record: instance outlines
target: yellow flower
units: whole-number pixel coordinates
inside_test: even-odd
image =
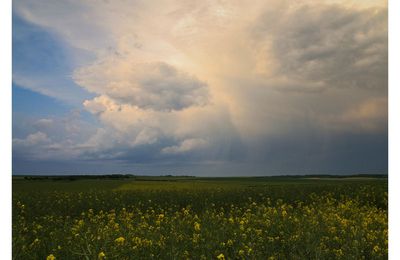
[[[57,258],[52,254],[51,254],[47,256],[46,260],[54,260]]]
[[[99,260],[100,259],[104,259],[106,255],[105,254],[104,252],[100,252],[98,255]]]
[[[125,238],[124,237],[120,237],[116,239],[115,238],[115,242],[118,244],[124,244],[125,240]]]
[[[225,257],[222,253],[218,255],[217,258],[219,260],[225,260]]]
[[[342,249],[335,249],[334,251],[337,257],[338,256],[343,256],[343,252]]]
[[[196,222],[195,221],[194,226],[195,231],[198,231],[199,232],[201,228],[200,224]]]

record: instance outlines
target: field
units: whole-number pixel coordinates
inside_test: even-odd
[[[141,177],[92,179],[80,178],[76,179],[56,178],[28,180],[22,177],[13,177],[13,259],[303,259],[387,259],[388,250],[387,178],[304,178],[296,177],[224,178],[162,177]]]

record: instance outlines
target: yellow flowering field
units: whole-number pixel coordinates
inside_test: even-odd
[[[387,178],[343,178],[337,179],[287,178],[157,178],[97,179],[59,180],[49,179],[29,180],[15,177],[13,181],[13,259],[210,259],[387,259],[388,250]]]

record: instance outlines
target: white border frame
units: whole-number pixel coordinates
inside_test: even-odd
[[[11,64],[12,58],[11,30],[12,14],[12,4],[11,0],[2,0],[0,3],[0,31],[3,35],[0,47],[0,69],[1,73],[0,82],[0,110],[2,125],[0,132],[0,149],[1,167],[0,178],[2,207],[2,211],[0,215],[1,231],[0,242],[2,259],[12,259],[11,251],[12,247],[11,242],[11,230],[12,226],[11,219],[11,187],[12,165],[11,161],[12,147],[12,126],[11,122],[12,118],[11,90],[12,78]],[[398,88],[400,69],[399,52],[400,41],[399,30],[400,18],[398,14],[400,7],[400,2],[397,0],[390,0],[389,3],[389,109],[389,228],[389,259],[400,259],[400,247],[395,245],[400,241],[400,211],[398,199],[400,199],[400,174],[398,164],[400,153],[400,120],[399,116],[400,110],[400,92]]]
[[[12,231],[11,208],[12,195],[11,190],[12,163],[11,158],[12,150],[12,126],[11,122],[12,116],[12,98],[11,94],[12,90],[12,73],[11,69],[12,55],[12,33],[11,29],[12,19],[12,4],[11,0],[2,0],[0,3],[0,15],[1,19],[0,24],[0,31],[2,35],[2,39],[0,49],[0,70],[1,74],[0,81],[0,105],[1,123],[2,127],[0,129],[0,152],[1,164],[0,179],[1,201],[2,209],[0,215],[1,231],[0,242],[2,259],[12,259]]]

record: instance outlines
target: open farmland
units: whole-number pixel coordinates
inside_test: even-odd
[[[386,259],[388,253],[387,178],[316,178],[282,177],[238,178],[150,177],[87,179],[49,178],[28,180],[22,177],[13,177],[13,259],[20,259],[308,259]]]

